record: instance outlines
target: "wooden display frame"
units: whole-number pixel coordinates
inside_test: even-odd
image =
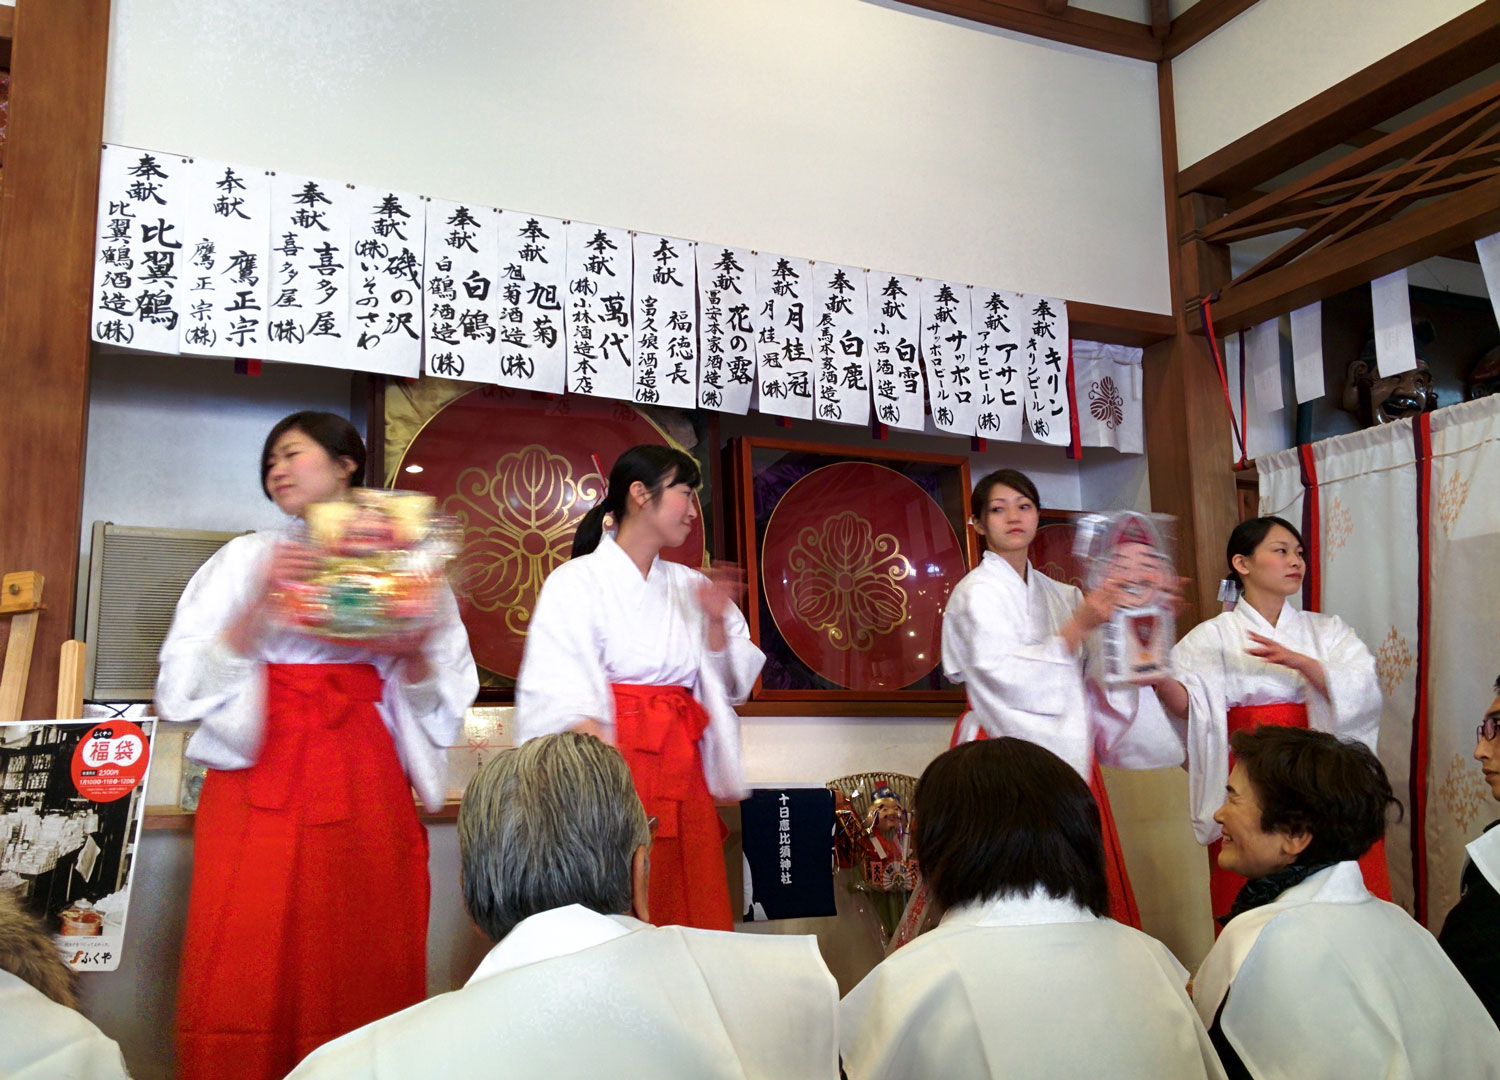
[[[744,567],[750,587],[745,606],[752,639],[760,646],[767,614],[762,607],[759,587],[760,565],[754,499],[755,453],[768,451],[786,454],[808,454],[843,461],[864,461],[888,465],[924,465],[953,469],[951,487],[962,499],[956,515],[952,506],[943,506],[960,539],[968,570],[973,568],[979,556],[977,538],[967,524],[967,499],[972,486],[968,456],[851,447],[844,445],[752,437],[732,438],[725,452],[728,487],[725,500],[732,504],[732,526],[725,531],[729,556]],[[747,703],[739,711],[748,715],[955,715],[962,710],[963,689],[922,690],[768,689],[759,678]]]

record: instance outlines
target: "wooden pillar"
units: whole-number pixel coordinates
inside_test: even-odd
[[[1144,357],[1144,417],[1152,509],[1177,517],[1180,572],[1191,580],[1185,596],[1191,607],[1179,620],[1179,633],[1218,613],[1217,585],[1224,572],[1224,544],[1238,519],[1230,428],[1216,366],[1204,338],[1189,332],[1187,297],[1196,298],[1228,281],[1228,255],[1197,240],[1197,229],[1218,209],[1216,200],[1178,197],[1175,122],[1170,61],[1157,64],[1172,305],[1176,331],[1173,338],[1148,348]]]
[[[109,26],[109,0],[20,0],[14,16],[8,137],[0,195],[0,570],[41,572],[47,582],[47,603],[39,622],[22,718],[49,718],[55,710],[62,643],[72,637],[73,601],[76,589],[88,396],[93,249]]]

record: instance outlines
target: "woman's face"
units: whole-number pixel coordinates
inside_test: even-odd
[[[317,442],[301,430],[294,428],[283,433],[273,445],[268,458],[269,468],[266,475],[265,488],[280,510],[290,515],[301,517],[310,504],[340,497],[349,487],[349,478],[357,466],[347,458],[334,458]]]
[[[1282,597],[1290,596],[1300,591],[1306,568],[1302,546],[1287,528],[1274,524],[1250,556],[1236,556],[1233,562],[1247,588],[1251,587]]]
[[[1218,862],[1221,868],[1252,879],[1266,876],[1292,863],[1306,844],[1287,834],[1263,829],[1261,823],[1262,809],[1254,787],[1241,763],[1236,763],[1228,778],[1225,801],[1212,817],[1223,830]]]
[[[632,485],[632,504],[631,515],[660,539],[663,547],[676,547],[686,542],[699,513],[693,486],[684,482],[675,482],[663,486],[655,497],[641,484]]]
[[[1027,551],[1034,538],[1039,524],[1039,508],[1030,497],[1006,485],[996,484],[990,490],[981,519],[974,523],[974,528],[984,540],[989,550],[1002,554]]]

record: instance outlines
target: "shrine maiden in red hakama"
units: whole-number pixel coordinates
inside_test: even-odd
[[[1086,602],[1079,588],[1052,580],[1023,560],[1038,521],[1034,487],[1024,475],[1007,470],[983,478],[975,488],[975,520],[988,522],[987,550],[978,565],[958,583],[949,599],[943,623],[943,665],[947,678],[965,685],[969,707],[956,724],[952,744],[988,737],[1013,736],[1041,745],[1067,762],[1088,782],[1099,806],[1104,837],[1112,916],[1139,928],[1139,917],[1099,765],[1135,769],[1173,766],[1183,761],[1182,740],[1150,688],[1126,687],[1107,689],[1093,674],[1078,617]],[[1009,547],[1024,572],[995,547]]]
[[[200,722],[186,756],[209,767],[194,824],[193,875],[177,1002],[177,1075],[185,1080],[277,1080],[322,1043],[423,999],[426,991],[426,941],[429,889],[427,837],[412,796],[413,785],[430,810],[440,809],[446,797],[447,747],[458,742],[464,712],[478,692],[477,674],[452,594],[445,593],[438,624],[412,655],[400,656],[317,640],[280,627],[264,617],[269,566],[286,555],[288,534],[271,531],[236,537],[199,569],[184,591],[162,651],[155,698],[164,719]],[[298,427],[278,427],[269,441],[263,482],[283,510],[299,515],[308,500],[334,497],[348,486],[343,474],[327,485],[307,467],[309,459],[330,457]],[[329,414],[298,414],[289,418],[324,431]],[[270,452],[279,435],[300,443],[286,455]],[[236,634],[252,624],[255,632],[235,646]],[[349,427],[350,451],[364,455]]]
[[[652,922],[728,930],[733,923],[723,851],[724,832],[713,800],[738,800],[747,794],[740,754],[739,722],[733,706],[746,700],[765,660],[738,609],[726,601],[716,620],[705,613],[704,594],[715,589],[703,572],[653,555],[645,572],[610,532],[601,532],[596,547],[555,568],[544,584],[531,620],[516,692],[517,741],[571,729],[590,730],[614,742],[624,755],[647,813],[659,819],[650,857],[649,910]],[[658,446],[628,450],[610,474],[610,493],[599,509],[624,516],[620,531],[630,530],[632,547],[647,534],[646,551],[685,540],[683,522],[697,516],[691,497],[697,478],[696,464],[687,455]],[[714,651],[709,640],[715,629],[722,633],[722,647]],[[627,503],[633,485],[638,499]]]
[[[1301,537],[1290,524],[1275,518],[1257,518],[1238,525],[1229,542],[1230,560],[1245,593],[1233,609],[1195,627],[1172,650],[1172,666],[1178,682],[1164,689],[1170,710],[1186,716],[1191,818],[1198,842],[1211,848],[1210,886],[1214,916],[1225,916],[1245,879],[1218,867],[1217,852],[1222,830],[1212,815],[1222,803],[1231,766],[1229,734],[1264,724],[1309,728],[1360,742],[1375,752],[1383,702],[1373,655],[1348,625],[1335,615],[1302,611],[1285,601],[1300,590],[1304,569]],[[1383,839],[1358,860],[1370,892],[1384,901],[1391,898]]]

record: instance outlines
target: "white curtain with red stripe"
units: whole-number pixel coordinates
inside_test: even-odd
[[[1418,571],[1415,451],[1410,421],[1361,431],[1312,444],[1311,455],[1317,490],[1303,493],[1301,501],[1289,496],[1294,489],[1303,487],[1302,462],[1298,448],[1259,460],[1262,514],[1278,513],[1302,527],[1310,498],[1315,498],[1318,535],[1304,537],[1316,559],[1318,610],[1343,617],[1375,655],[1385,703],[1377,752],[1403,805],[1410,804],[1410,767],[1416,691],[1418,632]],[[1394,899],[1415,912],[1415,889],[1410,814],[1387,831],[1387,856]],[[1300,503],[1296,517],[1285,512]]]
[[[1500,814],[1474,758],[1475,728],[1495,695],[1493,685],[1500,668],[1500,503],[1495,482],[1500,476],[1500,397],[1489,397],[1439,410],[1431,415],[1430,562],[1430,618],[1427,798],[1428,925],[1435,930],[1456,900],[1465,846]]]

